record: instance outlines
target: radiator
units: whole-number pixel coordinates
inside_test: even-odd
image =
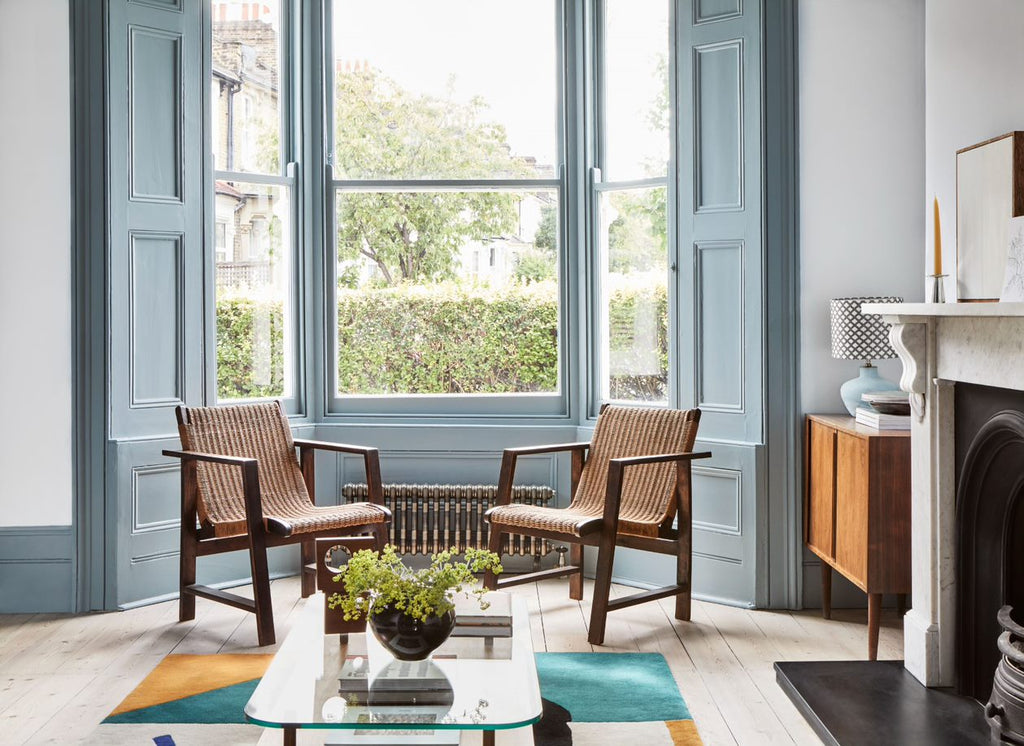
[[[385,484],[383,488],[385,504],[393,514],[389,541],[405,554],[428,554],[454,547],[459,554],[467,548],[488,548],[488,525],[483,519],[484,514],[494,503],[497,490],[493,485],[447,485]],[[511,555],[530,556],[537,560],[552,550],[547,540],[515,534],[507,535],[506,553]],[[547,486],[514,486],[512,492],[512,502],[542,505],[555,498],[555,491]],[[363,484],[344,484],[341,495],[348,503],[368,500],[367,486]]]

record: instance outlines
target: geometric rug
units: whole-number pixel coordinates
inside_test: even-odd
[[[533,726],[535,746],[593,746],[616,743],[650,746],[698,746],[702,741],[663,656],[655,653],[537,653],[536,660],[544,709],[542,719]],[[264,729],[246,723],[243,708],[273,656],[261,654],[218,654],[214,655],[168,655],[101,724],[85,743],[161,746],[188,746],[193,743],[223,746],[253,746],[259,741]],[[279,731],[269,729],[278,736],[269,742],[280,743]]]

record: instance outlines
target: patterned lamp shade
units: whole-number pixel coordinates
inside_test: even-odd
[[[879,315],[866,315],[861,313],[861,306],[866,303],[900,303],[904,299],[897,297],[850,297],[830,300],[831,320],[831,354],[833,358],[868,361],[895,358],[896,354],[889,341],[889,333],[890,325],[884,322]]]

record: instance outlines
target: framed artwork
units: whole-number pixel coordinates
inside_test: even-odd
[[[1010,243],[1010,218],[1024,215],[1024,132],[1015,131],[957,151],[956,262],[958,301],[999,301],[1004,285],[1008,250]]]

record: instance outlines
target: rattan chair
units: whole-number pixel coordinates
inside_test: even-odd
[[[279,402],[205,408],[178,406],[176,412],[182,451],[164,450],[164,455],[181,458],[181,534],[179,620],[194,620],[196,595],[255,613],[259,646],[276,643],[267,560],[267,546],[300,543],[303,568],[301,590],[303,598],[315,592],[315,541],[318,537],[372,535],[381,549],[386,541],[390,513],[383,504],[378,449],[307,440],[293,440],[288,421]],[[318,449],[363,455],[370,502],[322,507],[314,505],[314,451]],[[238,550],[249,551],[254,600],[196,583],[196,557]]]
[[[686,620],[690,618],[691,578],[691,461],[711,456],[710,452],[692,453],[701,411],[607,406],[601,410],[591,442],[506,449],[503,454],[496,503],[484,516],[490,525],[490,550],[502,552],[507,533],[526,534],[570,545],[570,561],[566,566],[500,579],[487,573],[484,584],[493,589],[524,583],[547,577],[570,575],[569,597],[579,600],[583,595],[583,546],[598,546],[598,555],[589,634],[591,644],[603,644],[607,611],[675,595],[675,618]],[[563,509],[509,503],[518,456],[571,450],[572,458],[572,504]],[[675,585],[609,600],[615,545],[677,556]]]

